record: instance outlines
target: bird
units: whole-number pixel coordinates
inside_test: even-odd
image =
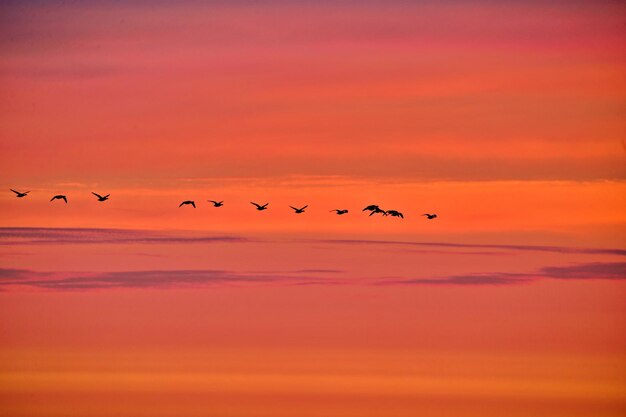
[[[363,211],[373,211],[380,208],[379,207],[378,205],[369,205],[362,210]]]
[[[66,204],[68,202],[66,196],[64,195],[56,195],[52,197],[50,201],[51,202],[56,199],[61,199],[65,201]]]
[[[431,214],[425,213],[427,214],[423,214],[423,216],[427,216],[427,219],[430,220],[435,219],[437,216],[437,214]]]
[[[336,212],[337,215],[342,215],[348,213],[348,210],[346,209],[336,209],[334,210],[330,210],[330,212]]]
[[[382,213],[383,216],[387,216],[387,212],[386,211],[381,209],[377,206],[376,207],[374,210],[373,209],[369,216],[371,216],[377,213]]]
[[[396,210],[389,210],[388,209],[387,214],[393,217],[397,217],[404,218],[402,213]]]
[[[21,198],[27,196],[27,194],[31,191],[23,192],[19,192],[15,190],[11,189],[10,190],[15,193],[17,198]]]
[[[269,203],[263,204],[265,205],[260,205],[254,202],[249,202],[254,205],[255,205],[257,210],[261,211],[266,210]]]
[[[218,201],[210,200],[206,200],[209,202],[213,203],[214,208],[215,207],[219,207],[223,206],[223,201]]]
[[[94,192],[91,193],[96,196],[98,199],[98,201],[103,202],[109,199],[110,194],[108,194],[104,196],[102,196]]]
[[[296,214],[304,213],[305,209],[309,206],[307,205],[306,205],[301,208],[297,208],[292,206],[289,206],[295,211],[295,215]]]
[[[179,208],[184,205],[192,205],[194,209],[195,207],[196,209],[195,202],[191,200],[185,200],[187,201],[183,201],[179,206]]]

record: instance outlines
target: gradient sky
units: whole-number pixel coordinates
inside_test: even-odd
[[[626,6],[620,2],[462,1],[292,1],[72,2],[66,1],[2,1],[0,12],[0,181],[5,191],[0,198],[0,414],[15,416],[216,416],[220,417],[475,416],[623,416],[626,412],[626,53]],[[360,209],[372,203],[404,212],[405,219],[370,217]],[[268,211],[258,213],[248,202],[270,203]],[[288,206],[307,205],[309,211],[296,217]],[[109,201],[99,204],[90,192],[112,195]],[[206,199],[226,200],[223,208],[212,208]],[[67,194],[69,203],[48,200],[58,193]],[[177,205],[188,198],[196,201],[197,209]],[[427,211],[440,214],[433,222],[419,216]],[[337,207],[351,210],[343,217],[328,212]],[[18,200],[9,188],[32,192]]]

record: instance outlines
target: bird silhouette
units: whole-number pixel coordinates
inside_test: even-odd
[[[98,201],[103,202],[109,199],[110,194],[108,194],[104,196],[102,196],[94,192],[91,193],[96,196],[98,199]]]
[[[184,205],[192,205],[194,209],[195,207],[196,209],[195,202],[191,200],[185,200],[187,201],[183,201],[179,206],[179,208],[183,206]]]
[[[50,201],[51,202],[56,199],[61,199],[65,201],[66,204],[68,202],[66,196],[64,195],[56,195],[52,197]]]
[[[342,215],[348,213],[348,210],[346,209],[336,209],[334,210],[330,210],[330,212],[336,212],[337,215]]]
[[[249,202],[252,204],[257,207],[255,208],[260,211],[266,210],[269,203],[263,204],[265,205],[260,205],[254,202]]]
[[[362,210],[363,211],[374,211],[380,208],[379,207],[378,205],[377,205],[369,205]]]
[[[429,214],[425,213],[427,214],[423,214],[423,216],[427,216],[427,219],[430,220],[437,218],[437,214]]]
[[[19,192],[15,190],[11,189],[10,190],[15,193],[17,198],[21,198],[27,196],[27,194],[31,191],[23,192]]]
[[[397,217],[404,218],[402,213],[396,210],[389,210],[388,209],[387,214],[393,217]]]
[[[307,205],[306,205],[301,208],[297,208],[292,206],[289,206],[295,211],[295,215],[296,214],[304,213],[305,209],[309,206]]]
[[[206,200],[209,202],[213,203],[214,208],[215,207],[219,207],[223,206],[223,201],[218,201],[210,200]]]
[[[386,211],[381,209],[377,206],[373,209],[369,216],[371,216],[378,213],[382,213],[383,216],[387,216],[387,212]]]

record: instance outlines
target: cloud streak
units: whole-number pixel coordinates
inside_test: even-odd
[[[206,243],[239,243],[250,242],[247,238],[236,236],[217,236],[192,234],[186,234],[179,232],[162,232],[146,230],[118,229],[90,228],[0,228],[0,245],[26,245],[49,244],[169,244],[174,243],[183,244]]]
[[[541,279],[576,280],[626,280],[626,261],[612,263],[590,263],[565,266],[549,266],[532,273],[511,273],[503,272],[456,275],[440,277],[397,279],[380,278],[376,279],[344,278],[336,278],[333,274],[340,274],[346,271],[321,270],[273,271],[241,272],[222,270],[161,270],[117,271],[93,273],[77,272],[56,273],[35,271],[24,269],[0,269],[0,288],[4,290],[17,287],[26,287],[53,290],[83,290],[161,288],[193,288],[217,285],[265,285],[269,284],[282,285],[461,285],[465,286],[506,285],[529,283]]]
[[[573,247],[534,245],[485,244],[474,244],[443,242],[418,242],[396,241],[370,240],[348,239],[333,239],[329,240],[318,240],[315,242],[348,245],[370,245],[416,247],[436,247],[466,249],[486,249],[512,251],[531,251],[561,253],[580,254],[611,255],[626,256],[626,250],[617,248],[593,248]]]

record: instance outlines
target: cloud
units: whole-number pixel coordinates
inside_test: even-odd
[[[580,280],[626,280],[626,263],[615,263],[592,263],[564,266],[544,267],[533,273],[512,273],[502,272],[456,275],[437,277],[398,279],[381,278],[375,279],[345,278],[337,279],[326,274],[342,273],[346,271],[323,270],[275,271],[241,272],[221,270],[153,270],[100,272],[96,273],[74,272],[57,273],[36,271],[23,269],[0,269],[0,289],[5,290],[10,287],[27,287],[54,290],[91,290],[125,288],[192,288],[219,285],[272,284],[281,285],[457,285],[470,286],[523,284],[533,282],[539,279]],[[326,275],[323,279],[319,275]]]
[[[218,284],[235,284],[252,283],[263,284],[278,282],[285,284],[296,283],[303,280],[296,275],[287,275],[255,273],[243,273],[221,270],[154,270],[132,271],[118,271],[94,273],[64,273],[51,278],[52,273],[26,270],[7,270],[0,270],[0,286],[26,286],[45,289],[64,290],[81,290],[127,288],[169,288],[200,287]],[[312,277],[307,277],[305,282],[311,282]]]
[[[179,232],[163,232],[144,230],[120,229],[88,228],[16,228],[6,227],[0,229],[0,245],[64,244],[133,244],[198,243],[241,243],[250,241],[243,237],[218,235],[218,236],[191,234],[186,234]]]
[[[626,279],[626,262],[603,263],[597,262],[595,263],[579,264],[568,266],[554,267],[556,266],[545,267],[538,272],[543,276],[555,279],[600,279],[619,280]]]
[[[567,266],[552,266],[544,267],[533,273],[513,273],[499,272],[483,274],[472,274],[445,276],[440,278],[414,279],[409,279],[390,281],[380,281],[379,284],[384,285],[402,284],[408,285],[506,285],[530,282],[540,279],[583,280],[626,280],[626,263],[622,262],[613,262],[601,263],[597,262],[593,263],[578,264]]]
[[[418,242],[396,241],[368,240],[350,239],[332,239],[328,240],[316,240],[316,242],[325,243],[353,245],[385,245],[398,246],[421,247],[438,247],[467,249],[471,248],[478,249],[506,250],[513,251],[532,251],[579,254],[615,255],[626,256],[626,250],[617,248],[592,248],[570,247],[556,246],[534,245],[519,245],[497,244],[472,244],[445,242]]]

